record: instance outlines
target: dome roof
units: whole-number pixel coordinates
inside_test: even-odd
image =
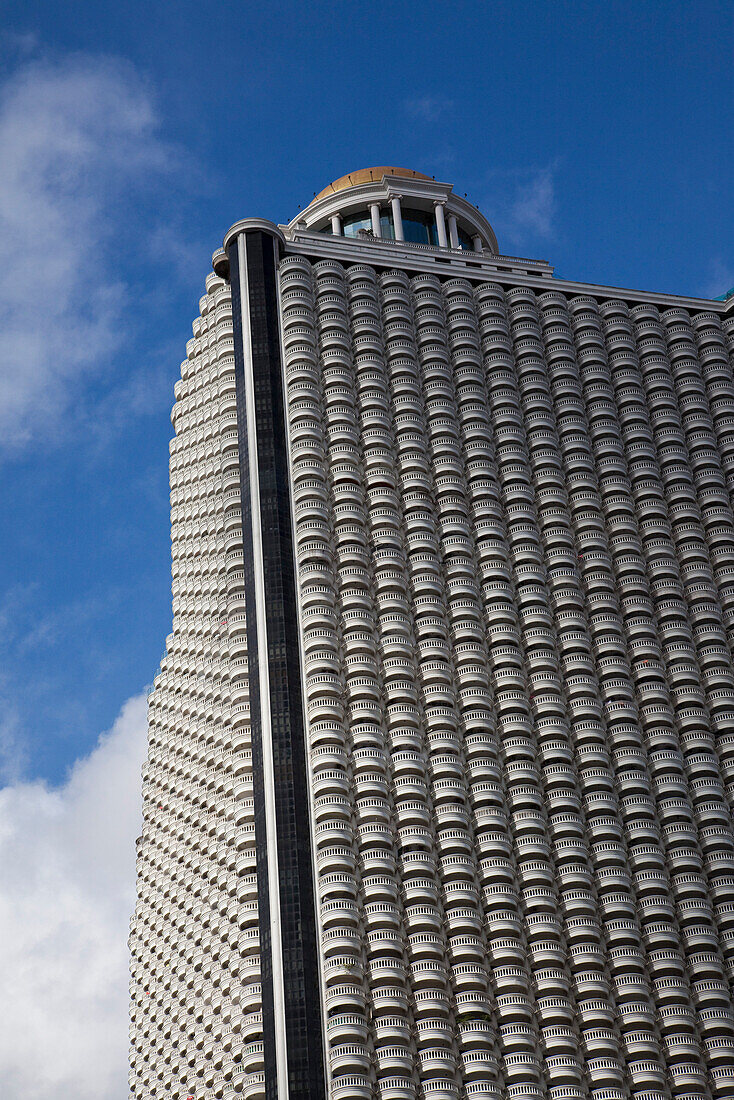
[[[355,171],[343,176],[331,183],[317,195],[315,201],[330,194],[366,183],[381,181],[384,175],[394,175],[399,177],[429,180],[433,178],[417,171],[391,166],[376,166]]]

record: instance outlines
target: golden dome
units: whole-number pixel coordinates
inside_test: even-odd
[[[377,166],[370,168],[362,169],[343,176],[331,183],[319,193],[313,201],[347,188],[354,187],[365,183],[381,181],[384,175],[394,175],[399,177],[429,180],[431,177],[419,172],[392,166]]]

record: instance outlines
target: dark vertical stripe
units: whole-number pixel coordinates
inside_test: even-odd
[[[237,418],[242,516],[245,606],[247,635],[250,718],[252,748],[254,813],[258,894],[258,909],[266,1097],[277,1100],[277,1090],[274,1042],[275,1028],[272,971],[272,948],[270,934],[269,876],[267,858],[260,688],[258,675],[259,643],[256,612],[252,520],[252,505],[249,476],[249,447],[246,408],[243,340],[238,245],[236,239],[229,247],[230,277],[232,296]]]
[[[268,912],[260,701],[253,702],[253,685],[258,659],[267,659],[269,670],[285,1002],[290,1100],[321,1100],[325,1095],[318,958],[319,949],[314,896],[306,748],[303,721],[298,612],[295,586],[290,487],[277,294],[274,239],[263,231],[247,232],[246,250],[259,478],[268,653],[258,651],[257,631],[249,655],[258,882],[263,975],[263,1019],[267,1100],[278,1100],[275,1079],[275,1025],[272,996],[272,945],[263,925]],[[230,246],[230,268],[232,280],[242,496],[248,648],[255,623],[251,518],[246,445],[246,419],[237,245]]]

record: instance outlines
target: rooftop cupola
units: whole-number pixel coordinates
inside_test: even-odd
[[[415,245],[498,254],[495,233],[480,211],[464,198],[455,194],[452,186],[416,171],[392,166],[380,166],[354,171],[332,182],[317,195],[304,211],[291,221],[289,227],[355,238],[390,239]]]

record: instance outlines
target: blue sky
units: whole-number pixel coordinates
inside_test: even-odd
[[[287,221],[329,181],[357,167],[394,163],[444,178],[482,208],[506,253],[548,259],[565,278],[713,296],[734,286],[734,224],[731,215],[734,6],[729,2],[437,2],[173,3],[5,1],[0,40],[0,650],[0,961],[18,1009],[0,1037],[0,1084],[4,1095],[32,1100],[73,1090],[76,1100],[123,1100],[125,1088],[125,932],[132,903],[133,851],[145,730],[144,688],[154,676],[171,624],[167,460],[172,393],[213,251],[232,222],[248,215]]]

